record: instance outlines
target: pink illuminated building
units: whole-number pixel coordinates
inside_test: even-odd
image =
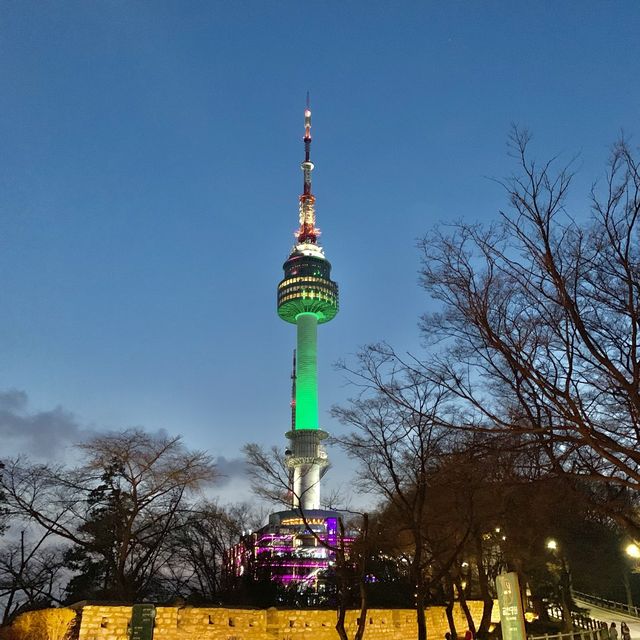
[[[337,550],[339,546],[339,513],[332,511],[314,509],[304,513],[304,520],[299,509],[271,513],[267,525],[255,532],[244,536],[241,542],[232,549],[228,561],[228,566],[234,576],[257,581],[266,580],[307,595],[314,602],[321,602],[331,591]],[[353,539],[345,538],[343,542],[347,550]]]

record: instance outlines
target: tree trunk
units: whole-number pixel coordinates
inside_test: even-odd
[[[13,602],[21,582],[23,572],[25,568],[25,564],[24,529],[21,533],[21,556],[20,567],[16,575],[13,577],[11,586],[8,595],[9,596],[5,606],[5,610],[2,619],[2,625],[6,625],[9,621],[12,615]]]
[[[445,586],[447,598],[447,602],[445,610],[446,617],[448,622],[452,640],[457,640],[457,630],[455,624],[455,620],[453,615],[453,611],[455,600],[453,585],[450,579],[447,577],[445,581]]]
[[[346,603],[341,600],[338,609],[337,614],[338,614],[336,623],[335,628],[339,636],[340,640],[349,640],[345,627],[345,621],[347,608]]]
[[[489,584],[489,580],[483,563],[482,537],[478,534],[474,536],[476,552],[475,556],[478,575],[478,579],[480,592],[483,602],[483,609],[481,621],[477,633],[478,638],[483,640],[488,637],[489,629],[491,622],[492,611],[494,602],[490,592]]]
[[[418,635],[416,640],[427,640],[427,631],[425,613],[425,595],[422,589],[418,589],[418,593],[416,599],[416,615]]]
[[[366,630],[367,617],[368,613],[368,593],[364,581],[361,581],[360,588],[360,615],[358,620],[358,624],[354,640],[362,640]]]
[[[474,623],[473,617],[469,609],[461,582],[460,577],[456,575],[455,583],[458,594],[460,605],[464,613],[467,620],[467,626],[473,635],[474,639],[476,635],[475,621]]]
[[[568,566],[564,557],[561,557],[561,564],[560,587],[560,596],[563,619],[563,632],[569,632],[573,630],[573,624],[571,614],[571,606],[572,602],[571,589],[571,575]]]
[[[368,555],[368,536],[369,520],[368,513],[364,513],[363,518],[362,535],[363,545],[360,557],[359,577],[360,611],[357,628],[354,638],[354,640],[362,640],[365,633],[367,620],[368,608],[368,592],[366,580],[366,563]]]
[[[626,568],[623,568],[622,573],[624,587],[625,589],[627,604],[631,611],[634,606],[634,602],[630,584],[629,576]]]
[[[425,613],[424,609],[425,603],[425,589],[424,580],[422,572],[422,539],[420,529],[414,529],[413,533],[414,541],[414,555],[412,560],[410,574],[411,574],[412,582],[416,589],[416,616],[418,635],[416,640],[427,640],[427,633]]]
[[[349,640],[345,625],[346,615],[350,599],[351,588],[353,584],[350,563],[347,559],[344,544],[344,525],[340,520],[340,545],[336,552],[338,579],[338,615],[335,628],[341,640]],[[360,608],[354,640],[362,640],[366,629],[368,609],[368,589],[365,581],[367,552],[368,528],[368,514],[364,512],[362,524],[362,548],[359,555],[358,568],[358,583],[360,599]]]

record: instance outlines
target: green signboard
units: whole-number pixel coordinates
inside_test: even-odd
[[[147,604],[138,604],[132,606],[132,615],[129,636],[130,640],[153,640],[153,633],[155,614],[155,606]]]
[[[503,640],[526,640],[526,636],[524,614],[518,577],[516,572],[510,572],[498,576],[496,580],[502,635]]]

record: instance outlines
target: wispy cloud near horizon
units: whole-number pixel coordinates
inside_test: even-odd
[[[246,478],[246,461],[241,457],[227,458],[224,456],[216,456],[214,459],[218,473],[218,478],[216,482],[217,486],[222,487]]]
[[[26,455],[48,460],[59,458],[73,445],[85,440],[94,431],[86,425],[81,424],[72,412],[59,405],[49,410],[33,410],[30,406],[29,396],[24,390],[11,389],[0,391],[0,436],[2,440],[1,455],[5,456]]]
[[[0,458],[23,456],[31,457],[47,462],[71,462],[74,456],[72,452],[74,445],[81,443],[92,437],[108,430],[83,423],[73,412],[60,405],[51,409],[39,410],[32,408],[28,392],[17,389],[0,390]],[[238,457],[213,456],[219,475],[215,486],[229,488],[246,479],[246,464],[244,458]],[[164,430],[155,430],[156,433],[164,433]]]

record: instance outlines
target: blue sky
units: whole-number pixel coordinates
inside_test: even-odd
[[[365,343],[386,338],[401,349],[418,350],[417,318],[431,304],[418,286],[416,239],[438,222],[454,219],[490,221],[506,203],[500,187],[492,179],[512,172],[505,141],[512,122],[532,129],[535,154],[542,158],[558,153],[567,160],[579,153],[573,203],[576,215],[587,215],[587,188],[602,175],[609,147],[622,129],[637,143],[640,108],[640,5],[636,2],[189,2],[27,2],[0,3],[0,392],[23,422],[0,424],[12,449],[34,450],[23,425],[32,424],[32,440],[50,433],[46,415],[73,422],[79,432],[139,425],[183,434],[187,443],[233,461],[245,441],[280,444],[288,424],[289,371],[295,331],[275,314],[275,289],[297,225],[297,197],[301,189],[302,115],[306,90],[312,95],[314,182],[323,245],[341,289],[341,314],[320,330],[320,401],[325,429],[340,431],[327,414],[332,403],[343,401],[350,393],[332,364]],[[352,469],[339,457],[333,478],[348,477]],[[74,429],[58,431],[63,444]]]

